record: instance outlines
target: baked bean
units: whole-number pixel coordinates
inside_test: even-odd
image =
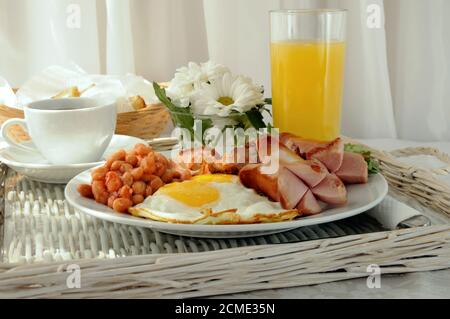
[[[161,178],[155,175],[151,175],[150,178],[150,182],[151,182],[156,179],[157,179],[157,180]]]
[[[104,192],[106,193],[102,193],[96,198],[94,199],[99,203],[105,205],[107,205],[108,198],[109,196],[108,192]]]
[[[79,185],[78,185],[77,189],[79,193],[82,197],[89,198],[94,198],[94,196],[92,190],[92,186],[87,184],[81,184]]]
[[[108,173],[108,168],[104,166],[98,168],[93,171],[92,170],[91,176],[93,180],[101,180],[105,178],[107,171]]]
[[[160,177],[163,176],[167,169],[167,166],[162,162],[156,162],[155,167],[154,173],[155,175]]]
[[[108,206],[109,207],[113,209],[113,203],[118,197],[117,193],[114,193],[109,196],[107,204]]]
[[[129,154],[126,157],[125,162],[133,166],[134,167],[136,167],[137,166],[139,162],[137,156]]]
[[[120,168],[120,172],[124,173],[127,172],[131,172],[133,170],[133,166],[131,164],[127,163],[122,163],[122,164]]]
[[[130,199],[126,198],[118,198],[113,201],[113,209],[118,212],[122,213],[126,213],[128,210],[133,204],[133,203]]]
[[[169,170],[166,170],[164,174],[161,176],[161,180],[165,183],[171,183],[173,180],[174,176],[173,171]]]
[[[176,170],[172,170],[172,178],[174,179],[181,180],[182,178],[182,176],[180,172]]]
[[[143,203],[145,199],[143,195],[137,194],[132,197],[132,201],[134,205],[137,205]]]
[[[136,153],[137,154],[143,156],[148,155],[151,151],[152,153],[152,148],[143,144],[137,144],[134,149],[135,149]]]
[[[124,162],[120,160],[117,160],[113,162],[110,168],[113,171],[119,171],[121,169],[122,165]]]
[[[104,181],[100,181],[96,180],[92,182],[92,191],[94,196],[95,196],[103,192],[105,192],[107,191],[106,186]]]
[[[191,171],[186,169],[181,168],[175,171],[180,175],[179,179],[183,181],[191,179],[192,175]]]
[[[133,191],[131,187],[127,185],[124,185],[119,191],[119,197],[122,198],[126,198],[131,199],[132,195],[133,195]]]
[[[152,189],[153,193],[155,192],[164,185],[163,181],[158,177],[155,177],[150,183],[150,185]]]
[[[81,196],[89,198],[93,198],[98,202],[108,206],[119,212],[125,212],[132,206],[142,203],[145,199],[153,194],[164,185],[175,180],[183,180],[185,173],[178,170],[176,165],[169,160],[163,155],[154,151],[151,147],[143,144],[138,144],[130,151],[120,150],[110,156],[107,160],[104,166],[96,169],[91,173],[92,179],[92,185],[79,185],[77,189]]]
[[[129,151],[128,150],[127,155],[136,156],[138,155],[134,149]]]
[[[92,192],[96,201],[99,203],[106,205],[108,200],[109,194],[106,188],[105,182],[96,180],[92,182]]]
[[[107,188],[107,189],[110,193],[113,192],[118,191],[123,185],[122,181],[120,177],[116,172],[111,171],[106,174],[106,180],[105,184]]]
[[[152,195],[153,193],[153,191],[151,185],[147,185],[146,190],[145,196],[148,197]]]
[[[140,181],[135,181],[132,186],[133,192],[134,194],[138,194],[141,195],[145,194],[146,188],[146,184],[144,182]]]
[[[168,167],[170,163],[169,162],[165,156],[160,153],[155,153],[155,161],[157,162],[161,162],[167,167]]]
[[[148,174],[144,173],[141,178],[141,180],[147,183],[152,181],[156,176],[151,174]]]
[[[144,171],[144,173],[151,174],[153,174],[154,173],[156,168],[155,165],[155,159],[153,154],[151,154],[146,157],[142,158],[141,163],[140,161],[140,166]]]
[[[112,164],[116,161],[110,158],[108,159],[107,160],[105,164],[105,168],[106,167],[109,169],[107,170],[111,170],[111,168]]]
[[[127,185],[131,187],[134,181],[134,177],[133,177],[132,173],[128,172],[125,172],[122,176],[122,181],[124,185]]]
[[[142,168],[143,167],[136,167],[138,168],[134,168],[131,172],[131,174],[133,178],[135,181],[139,180],[143,177],[144,171]]]
[[[120,161],[124,161],[126,157],[126,153],[125,150],[118,150],[116,153],[112,154],[109,158],[112,162],[120,160]]]

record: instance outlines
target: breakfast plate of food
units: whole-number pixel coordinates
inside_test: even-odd
[[[83,172],[70,181],[65,190],[66,199],[76,210],[107,221],[154,229],[166,233],[193,237],[224,238],[248,237],[282,232],[301,227],[330,222],[350,217],[367,211],[379,204],[388,192],[387,181],[379,174],[375,174],[368,152],[344,143],[341,139],[326,143],[308,141],[289,134],[282,134],[275,139],[280,151],[275,155],[278,164],[276,171],[269,171],[265,162],[257,156],[256,163],[245,161],[238,163],[227,160],[230,154],[220,155],[211,149],[204,147],[180,150],[176,155],[156,152],[149,146],[138,144],[128,151],[122,149],[111,155],[103,165]],[[250,150],[251,145],[246,144],[244,149]]]

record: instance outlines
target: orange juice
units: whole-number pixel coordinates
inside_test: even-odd
[[[329,141],[337,138],[340,134],[341,113],[345,51],[345,42],[298,42],[275,42],[271,44],[272,84],[274,126],[282,132],[289,132],[305,138],[321,141]]]

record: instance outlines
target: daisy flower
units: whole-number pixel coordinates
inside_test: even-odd
[[[221,117],[225,117],[230,115],[234,111],[241,113],[245,113],[253,108],[257,105],[264,103],[264,100],[261,87],[254,84],[249,78],[241,76],[234,76],[228,72],[220,78],[209,83],[202,83],[191,97],[192,107],[194,114],[203,115],[217,115]]]
[[[224,74],[229,72],[229,69],[222,65],[210,61],[200,64],[191,62],[185,67],[179,68],[176,73],[167,90],[167,96],[171,99],[173,103],[180,107],[187,107],[191,104],[190,98],[195,89],[203,83],[208,83],[217,79],[221,78]]]

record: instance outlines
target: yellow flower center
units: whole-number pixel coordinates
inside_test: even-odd
[[[234,102],[235,101],[231,98],[226,96],[224,97],[220,97],[218,100],[218,102],[226,106],[232,105]]]

